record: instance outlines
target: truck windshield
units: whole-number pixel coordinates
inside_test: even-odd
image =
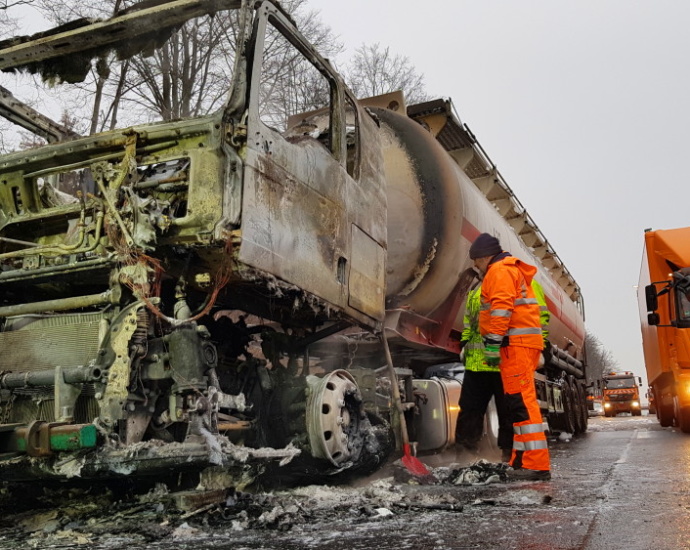
[[[606,388],[609,389],[630,388],[634,388],[636,386],[634,378],[625,378],[623,379],[611,379],[606,381]]]

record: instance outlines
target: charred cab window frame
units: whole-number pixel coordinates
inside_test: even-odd
[[[346,169],[349,176],[358,181],[360,180],[361,169],[360,130],[360,125],[359,112],[356,99],[346,92],[344,95],[345,101],[345,126],[346,156]],[[348,114],[351,111],[354,118],[351,126],[349,123]],[[353,127],[352,135],[350,137],[349,128]]]
[[[266,35],[269,25],[276,29],[327,81],[330,89],[330,103],[329,107],[330,131],[329,150],[335,159],[345,167],[347,161],[344,112],[344,95],[343,86],[339,84],[339,79],[329,67],[329,63],[316,52],[280,11],[271,5],[265,4],[260,10],[253,32],[255,44],[253,54],[248,119],[249,127],[264,129],[268,132],[269,128],[261,118],[260,111],[260,90],[263,55],[266,44]],[[248,146],[253,142],[260,144],[263,140],[263,136],[248,136]],[[260,141],[252,139],[261,137]]]

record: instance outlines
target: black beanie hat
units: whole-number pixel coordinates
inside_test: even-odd
[[[487,233],[481,233],[471,245],[469,253],[471,259],[486,257],[491,257],[502,252],[502,249],[498,239]]]

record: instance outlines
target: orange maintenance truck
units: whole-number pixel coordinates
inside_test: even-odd
[[[640,396],[638,387],[641,383],[640,377],[636,377],[632,372],[613,372],[606,374],[602,377],[603,384],[602,385],[604,415],[607,417],[615,416],[619,413],[627,412],[634,416],[641,416],[641,411]]]
[[[667,230],[646,231],[644,237],[644,249],[638,289],[638,293],[644,354],[648,380],[653,394],[657,417],[662,427],[677,425],[686,433],[690,433],[690,227]]]

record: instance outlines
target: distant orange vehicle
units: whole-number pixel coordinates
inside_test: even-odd
[[[656,411],[661,426],[678,425],[684,433],[690,433],[690,227],[667,230],[646,231],[644,237],[645,244],[638,288],[638,298],[646,369]]]
[[[603,399],[604,415],[607,417],[615,416],[620,413],[627,412],[635,416],[641,416],[641,405],[638,387],[641,383],[640,377],[636,377],[632,372],[627,371],[623,372],[609,373],[602,377],[603,381]]]

